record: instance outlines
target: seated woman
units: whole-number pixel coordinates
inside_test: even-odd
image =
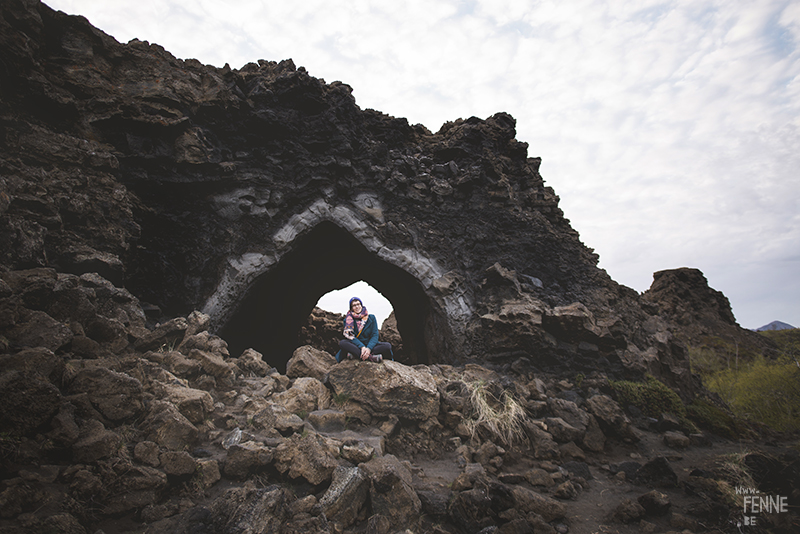
[[[379,333],[376,319],[374,315],[370,315],[358,297],[352,297],[349,302],[349,310],[345,317],[344,324],[344,339],[339,342],[340,349],[336,356],[337,363],[346,357],[358,357],[362,360],[376,362],[382,362],[384,355],[393,356],[391,345],[386,342],[378,342]]]

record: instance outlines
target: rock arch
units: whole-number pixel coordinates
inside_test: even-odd
[[[458,346],[464,332],[452,330],[463,324],[470,310],[463,294],[442,295],[435,290],[436,283],[444,274],[442,267],[416,250],[390,247],[372,231],[373,225],[382,221],[382,208],[378,199],[370,195],[362,195],[350,206],[332,205],[322,199],[293,217],[271,237],[277,247],[272,254],[248,253],[228,261],[229,266],[217,289],[202,309],[211,316],[212,323],[230,345],[233,354],[251,346],[261,352],[267,362],[281,370],[296,346],[297,333],[319,298],[330,290],[342,288],[362,279],[380,291],[392,303],[400,332],[403,337],[406,357],[411,363],[428,363],[439,360]]]

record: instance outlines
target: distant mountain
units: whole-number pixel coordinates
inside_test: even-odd
[[[756,331],[770,331],[779,330],[794,329],[795,327],[786,323],[779,321],[774,321],[766,325],[756,329]]]

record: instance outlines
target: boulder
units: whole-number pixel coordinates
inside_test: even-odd
[[[242,480],[246,478],[251,474],[269,465],[273,459],[273,451],[259,443],[251,442],[246,442],[229,447],[223,469],[225,476],[233,479]]]
[[[161,492],[167,484],[167,476],[160,470],[144,466],[129,466],[125,471],[116,477],[113,482],[114,491],[105,502],[104,512],[109,515],[119,514],[133,510],[140,509],[157,502]]]
[[[663,434],[663,440],[665,444],[671,448],[676,449],[687,449],[690,445],[690,438],[681,432],[675,431],[668,431]]]
[[[639,520],[646,515],[645,509],[637,502],[630,499],[624,499],[614,510],[612,513],[612,518],[617,521],[624,523],[631,523]]]
[[[18,435],[26,435],[38,429],[50,421],[59,411],[61,404],[61,396],[57,387],[36,374],[18,371],[5,371],[0,376],[0,398],[4,399],[0,404],[0,430]]]
[[[236,361],[237,366],[247,375],[262,377],[267,375],[271,368],[262,358],[262,354],[252,349],[247,348]]]
[[[637,502],[643,507],[647,514],[652,515],[664,515],[670,510],[671,503],[669,496],[656,490],[653,490],[638,497]]]
[[[198,437],[198,430],[173,404],[163,401],[152,401],[148,413],[140,426],[147,439],[157,443],[161,446],[171,450],[183,450],[195,443]]]
[[[659,487],[668,488],[676,487],[678,483],[678,479],[677,475],[665,457],[657,457],[642,466],[636,471],[635,480],[637,483],[641,483]]]
[[[289,519],[290,504],[293,500],[290,490],[275,486],[258,489],[252,486],[245,485],[227,490],[222,496],[215,500],[210,509],[209,520],[204,522],[208,532],[252,534],[269,534],[285,531],[287,519]]]
[[[447,506],[447,511],[449,518],[466,532],[478,532],[485,528],[495,523],[492,517],[494,514],[492,504],[492,500],[485,490],[474,488],[463,491],[454,492],[452,497]]]
[[[411,484],[412,480],[411,473],[394,455],[386,455],[361,465],[370,480],[370,502],[373,514],[386,517],[394,530],[400,527],[412,528],[419,518],[422,506],[420,500]]]
[[[118,453],[122,440],[121,436],[110,430],[106,430],[103,424],[99,421],[89,419],[81,430],[78,440],[73,444],[72,449],[73,461],[81,463],[92,463],[104,458],[112,456]]]
[[[230,381],[234,378],[234,366],[223,359],[223,356],[217,353],[192,348],[188,353],[188,357],[199,362],[204,372],[213,377],[219,380]]]
[[[114,371],[105,367],[89,367],[78,371],[69,388],[72,394],[86,393],[90,401],[104,417],[112,421],[123,421],[140,415],[144,409],[144,400],[142,384],[137,380],[126,374]]]
[[[572,426],[559,417],[545,419],[547,430],[557,442],[562,443],[581,441],[585,434],[585,429],[581,430]]]
[[[167,384],[163,386],[166,397],[192,424],[199,424],[214,411],[214,400],[208,392],[183,386],[178,384]]]
[[[523,428],[532,446],[535,458],[542,460],[550,460],[560,458],[560,452],[557,444],[550,433],[544,430],[537,425],[529,421],[523,421]]]
[[[17,324],[7,332],[6,336],[12,344],[21,348],[32,348],[41,347],[55,352],[64,347],[72,341],[74,334],[67,325],[54,319],[43,311],[29,311],[17,320]]]
[[[630,421],[618,404],[609,396],[600,394],[593,396],[587,400],[586,405],[588,410],[596,419],[604,433],[608,435],[615,436],[627,442],[636,442],[640,440],[636,435]]]
[[[331,354],[308,345],[299,347],[295,350],[291,359],[287,362],[286,375],[292,378],[311,377],[323,382],[329,370],[337,363],[335,358]]]
[[[0,369],[7,371],[15,370],[38,375],[56,385],[61,385],[63,376],[65,369],[65,360],[63,356],[58,356],[48,349],[44,347],[35,347],[37,348],[26,349],[14,354],[8,354],[0,355]]]
[[[566,399],[552,397],[548,399],[548,407],[551,412],[556,418],[560,418],[569,425],[576,429],[580,433],[582,438],[589,424],[589,415],[574,402]]]
[[[158,444],[154,442],[145,440],[137,443],[134,447],[134,458],[138,461],[153,467],[157,467],[160,463],[159,448]]]
[[[173,475],[180,476],[193,474],[197,468],[197,462],[187,451],[166,451],[160,454],[160,468],[168,475]]]
[[[333,367],[328,374],[328,381],[336,396],[346,396],[362,405],[374,416],[385,416],[394,415],[401,418],[424,421],[438,414],[440,397],[433,377],[428,369],[424,367],[412,368],[395,361],[385,361],[381,364],[353,360],[340,363]]]
[[[370,482],[362,468],[358,467],[347,467],[339,466],[334,469],[332,476],[332,482],[319,502],[320,507],[328,519],[340,523],[345,529],[354,523],[362,508],[366,505],[370,487]]]
[[[548,522],[564,518],[567,511],[567,506],[563,503],[521,486],[513,486],[510,491],[513,497],[515,505],[520,512],[525,513],[533,512],[541,516]]]
[[[324,384],[315,378],[306,377],[296,378],[293,384],[288,390],[279,393],[273,394],[272,398],[274,402],[286,408],[290,413],[301,414],[305,417],[308,413],[319,410],[324,410],[330,407],[331,403],[331,394]]]
[[[292,478],[304,478],[314,486],[330,480],[334,470],[339,464],[337,459],[339,454],[339,446],[318,434],[310,432],[302,436],[295,434],[280,444],[274,451],[275,465],[279,472],[286,473]]]

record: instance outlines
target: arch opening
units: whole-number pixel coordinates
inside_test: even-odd
[[[244,349],[251,348],[261,353],[265,362],[283,372],[297,345],[297,336],[320,297],[332,290],[344,288],[360,280],[365,281],[386,297],[393,306],[398,329],[403,340],[404,360],[408,364],[431,363],[430,356],[445,345],[446,318],[436,303],[430,299],[417,279],[403,269],[385,261],[370,251],[346,230],[331,222],[323,221],[305,234],[296,238],[279,262],[255,280],[245,296],[220,330],[220,335],[228,342],[231,355],[238,356]]]

